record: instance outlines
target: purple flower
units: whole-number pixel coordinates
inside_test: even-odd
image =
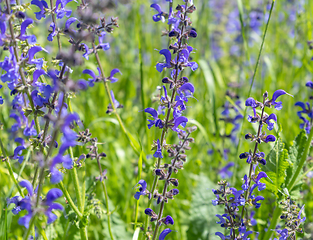
[[[161,129],[162,127],[163,129],[163,124],[162,120],[158,118],[158,113],[155,109],[151,108],[147,108],[144,110],[147,114],[148,112],[154,120],[148,120],[149,122],[148,126],[149,130],[154,124],[155,126],[156,127],[157,127]]]
[[[232,175],[233,174],[232,171],[228,170],[229,168],[234,166],[234,164],[235,163],[231,162],[229,163],[219,171],[220,177],[223,178],[230,178]]]
[[[151,208],[147,208],[146,210],[145,208],[145,214],[152,217],[153,215],[154,217],[155,213]]]
[[[305,86],[310,88],[313,89],[313,82],[312,81],[308,81]]]
[[[163,13],[163,11],[162,11],[160,6],[157,4],[151,4],[151,6],[150,7],[155,9],[158,13],[154,15],[153,14],[152,20],[153,18],[153,21],[157,22],[161,20],[164,20]]]
[[[65,7],[68,3],[72,1],[73,0],[57,0],[56,3],[55,8],[56,6],[55,12],[57,16],[58,19],[62,19],[65,15],[69,18],[71,16],[72,10],[69,10],[65,9]],[[60,5],[60,9],[59,7]]]
[[[281,110],[282,108],[282,102],[280,101],[281,102],[276,102],[277,98],[285,94],[287,94],[291,96],[291,95],[286,92],[286,91],[279,89],[281,90],[276,90],[273,94],[272,99],[267,102],[269,104],[275,107],[276,110]]]
[[[174,223],[174,222],[173,218],[169,215],[165,217],[162,221],[165,225],[173,225]]]
[[[63,180],[63,173],[59,171],[56,167],[57,164],[61,164],[62,163],[64,168],[69,169],[71,169],[73,166],[73,160],[68,156],[70,155],[63,156],[60,152],[58,155],[53,158],[51,163],[50,168],[51,176],[50,181],[52,184],[56,184]],[[61,148],[60,149],[61,151]]]
[[[23,132],[25,136],[36,136],[37,134],[37,132],[35,128],[34,129],[34,125],[35,123],[33,119],[29,127],[27,125],[26,128],[24,130],[24,132]]]
[[[102,32],[98,39],[99,39],[99,44],[97,48],[100,48],[104,51],[106,51],[110,49],[110,44],[108,43],[104,43],[104,38],[106,34],[106,32]]]
[[[169,68],[173,67],[173,65],[171,61],[171,52],[167,49],[161,49],[159,53],[163,55],[164,55],[165,59],[165,63],[157,63],[156,67],[157,71],[162,72],[164,68]]]
[[[113,103],[115,108],[123,108],[123,105],[121,104],[115,99],[113,91],[111,90],[110,92]],[[113,106],[112,108],[111,102],[108,106],[108,109],[106,113],[109,113],[113,111]]]
[[[40,20],[42,19],[40,18],[44,18],[46,17],[45,14],[45,8],[49,8],[47,4],[44,0],[32,0],[31,3],[32,5],[36,5],[40,10],[41,11],[35,12],[35,14],[37,19]]]
[[[111,81],[111,83],[114,83],[118,81],[118,79],[113,76],[117,73],[120,73],[121,75],[121,71],[118,69],[116,68],[112,70],[109,77],[105,79],[107,79]]]
[[[17,38],[23,41],[24,41],[30,36],[25,35],[26,29],[29,25],[33,23],[33,20],[29,18],[25,20],[24,20],[21,25],[21,29],[20,34]]]
[[[263,141],[266,143],[271,142],[275,142],[276,141],[276,137],[272,135],[267,135],[265,139]]]
[[[301,218],[301,215],[304,210],[304,206],[306,205],[303,205],[300,210],[298,215],[297,219],[300,220],[300,223],[304,222],[306,219],[306,217]]]
[[[8,200],[8,204],[15,203],[15,208],[11,211],[15,214],[18,214],[22,210],[27,210],[28,213],[24,217],[19,218],[18,223],[28,228],[29,227],[29,223],[34,214],[39,214],[33,209],[36,204],[36,197],[31,197],[38,193],[33,191],[32,185],[28,180],[24,180],[19,183],[21,187],[25,187],[28,193],[25,198],[17,197],[13,197],[12,199]],[[63,210],[63,206],[55,202],[55,200],[62,196],[62,190],[55,188],[50,189],[46,196],[46,199],[40,202],[41,208],[45,208],[45,212],[44,212],[48,219],[47,223],[49,224],[55,221],[57,217],[51,210]]]
[[[277,234],[281,235],[280,236],[279,240],[287,240],[288,238],[288,230],[287,229],[283,229],[283,230],[278,229],[277,231],[276,229]]]
[[[154,154],[153,156],[156,158],[163,158],[162,153],[162,151],[159,139],[157,141],[157,150]]]
[[[259,173],[255,179],[254,180],[257,186],[258,186],[258,190],[260,191],[265,189],[266,188],[266,184],[265,183],[261,183],[260,180],[262,178],[267,178],[267,174],[264,172],[259,172]]]
[[[256,102],[252,97],[250,97],[246,100],[245,105],[247,106],[251,106],[253,108],[257,108],[259,106]]]
[[[137,183],[142,186],[139,187],[139,192],[135,192],[137,193],[134,195],[135,200],[136,198],[138,201],[141,195],[146,195],[148,193],[146,189],[147,187],[147,183],[143,180],[141,180]]]
[[[24,139],[22,138],[16,138],[15,141],[16,142],[22,145],[16,147],[14,150],[14,154],[12,159],[17,159],[20,164],[23,162],[24,158],[24,156],[22,156],[22,151],[26,148],[24,144]]]
[[[268,130],[271,130],[269,131],[273,130],[274,126],[274,123],[272,122],[270,122],[270,120],[274,120],[274,122],[277,122],[277,118],[275,114],[273,113],[271,114],[270,114],[268,118],[265,120],[267,121],[265,121],[268,126],[267,125]]]
[[[53,41],[53,38],[57,35],[55,23],[53,21],[50,25],[49,30],[50,33],[47,38],[48,41]]]
[[[178,117],[174,120],[174,127],[173,125],[172,130],[178,132],[182,130],[178,129],[179,126],[182,125],[180,126],[185,127],[187,122],[188,122],[188,119],[186,117],[182,116]]]
[[[65,23],[65,27],[64,30],[65,32],[69,31],[69,29],[71,25],[72,24],[76,21],[78,21],[78,19],[74,17],[69,18]]]
[[[101,79],[100,74],[101,76],[100,70],[101,69],[97,68],[99,74],[97,77],[95,74],[92,70],[87,69],[83,70],[82,74],[83,72],[83,74],[87,74],[91,76],[91,77],[93,77],[88,79],[89,83],[89,86],[92,87],[93,87],[95,82],[99,81]]]
[[[159,240],[164,240],[167,235],[171,232],[172,232],[172,230],[168,228],[167,228],[163,230],[159,236]]]

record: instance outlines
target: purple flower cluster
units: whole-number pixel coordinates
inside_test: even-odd
[[[298,111],[297,114],[301,121],[302,119],[303,123],[300,124],[300,128],[305,130],[308,134],[310,132],[312,124],[313,118],[313,112],[311,104],[308,102],[304,103],[299,101],[295,103],[295,106],[297,106],[301,108],[303,110]],[[310,90],[312,90],[313,88],[313,83],[312,81],[308,81],[305,86]],[[311,100],[311,95],[310,98]]]
[[[176,187],[179,185],[178,179],[172,177],[172,173],[177,173],[180,168],[181,170],[186,159],[185,151],[190,149],[189,144],[194,140],[189,137],[190,133],[196,129],[195,127],[191,128],[187,128],[187,133],[184,129],[189,119],[183,115],[186,108],[186,104],[193,95],[195,91],[194,87],[187,77],[182,76],[183,70],[189,68],[194,71],[198,68],[198,64],[192,61],[190,56],[194,50],[188,43],[189,39],[198,37],[195,29],[191,27],[191,19],[187,16],[197,9],[192,5],[188,5],[190,1],[185,1],[184,5],[178,5],[174,11],[172,7],[172,1],[169,1],[169,13],[164,12],[159,4],[152,4],[151,7],[158,12],[151,18],[156,22],[168,20],[167,22],[170,28],[166,33],[171,40],[172,44],[166,49],[159,50],[159,53],[164,56],[165,60],[156,64],[156,71],[161,72],[171,69],[170,76],[162,78],[163,88],[163,94],[160,94],[159,103],[157,108],[150,107],[143,110],[151,116],[148,120],[148,129],[154,127],[162,130],[161,138],[154,142],[153,147],[156,151],[153,155],[157,160],[156,167],[154,171],[155,175],[154,183],[150,192],[147,189],[147,184],[144,180],[140,180],[138,184],[140,185],[139,191],[134,195],[137,200],[143,195],[147,195],[149,199],[154,198],[160,206],[160,211],[158,215],[150,208],[151,200],[145,213],[151,222],[157,221],[154,231],[152,239],[156,239],[159,227],[163,224],[166,225],[173,225],[174,221],[171,216],[162,217],[165,202],[166,203],[180,192],[175,188],[168,190],[169,185]],[[169,146],[166,142],[165,134],[170,129],[178,135],[180,142],[176,145],[166,148],[169,157],[173,158],[170,164],[161,165],[161,160],[165,157],[162,152],[165,146]],[[156,188],[157,180],[164,181],[164,188],[160,194]],[[163,240],[171,231],[168,227],[159,235],[159,239]],[[147,233],[148,223],[146,220],[145,230]],[[167,93],[170,92],[170,97]],[[165,117],[161,116],[165,114]]]
[[[301,229],[300,226],[306,219],[306,217],[301,218],[302,213],[304,213],[304,205],[300,208],[295,204],[296,203],[289,198],[291,197],[286,197],[288,198],[280,203],[282,208],[283,208],[283,213],[280,217],[280,219],[285,220],[285,228],[283,229],[276,229],[276,233],[279,238],[274,238],[274,240],[279,240],[296,239],[297,232],[299,233],[303,233],[302,227]]]
[[[222,239],[249,239],[248,235],[252,234],[252,231],[247,231],[248,224],[246,223],[253,220],[244,218],[245,215],[246,205],[253,205],[256,209],[261,207],[261,203],[264,199],[264,197],[256,193],[256,190],[261,191],[265,189],[266,187],[265,183],[260,182],[262,178],[267,178],[267,174],[264,172],[257,169],[259,164],[266,165],[265,154],[257,149],[260,143],[274,142],[276,140],[275,136],[266,134],[262,129],[265,124],[270,132],[274,128],[274,124],[277,120],[276,114],[271,114],[269,115],[265,113],[265,107],[269,108],[272,106],[279,111],[282,107],[282,102],[277,102],[278,97],[288,93],[283,90],[276,90],[271,99],[268,99],[268,95],[266,91],[263,95],[263,101],[259,102],[252,98],[248,98],[245,103],[246,107],[251,107],[253,111],[254,116],[248,115],[248,121],[252,123],[259,123],[258,131],[256,135],[249,133],[244,137],[256,143],[253,151],[241,153],[239,157],[241,159],[247,159],[246,161],[250,166],[249,174],[243,177],[242,191],[232,187],[228,187],[229,184],[224,180],[222,180],[217,184],[220,185],[220,189],[213,189],[216,199],[211,201],[213,205],[225,205],[225,213],[222,215],[215,215],[221,220],[217,222],[222,227],[230,230],[230,236],[225,236],[220,231],[215,234]],[[259,107],[261,110],[261,115],[256,111]],[[254,225],[257,222],[253,219]],[[238,234],[235,230],[238,229]]]
[[[25,226],[25,228],[29,228],[29,224],[31,219],[37,214],[44,213],[47,217],[47,223],[50,224],[54,222],[58,217],[51,211],[58,210],[63,211],[63,206],[55,201],[62,196],[62,191],[56,188],[50,189],[43,200],[39,199],[40,203],[38,204],[36,203],[37,199],[37,189],[33,190],[32,184],[27,180],[23,180],[18,184],[22,187],[26,187],[28,194],[23,198],[20,196],[16,196],[12,198],[7,200],[7,205],[15,204],[14,208],[12,209],[12,213],[15,215],[19,214],[21,211],[26,210],[27,214],[19,218],[18,223],[21,225]]]
[[[47,50],[38,44],[35,36],[28,33],[30,27],[37,24],[22,11],[18,11],[14,1],[0,1],[0,46],[3,50],[5,56],[0,63],[1,72],[0,79],[6,86],[0,85],[5,95],[0,97],[0,104],[6,103],[10,108],[9,134],[15,143],[12,156],[6,157],[4,161],[16,160],[20,163],[25,162],[24,156],[26,152],[33,154],[35,168],[33,184],[24,179],[19,185],[26,188],[28,192],[26,197],[16,182],[20,195],[8,200],[8,204],[15,203],[13,213],[17,214],[24,209],[28,213],[19,219],[19,223],[27,228],[32,229],[34,222],[30,220],[42,212],[47,216],[49,224],[56,220],[57,216],[51,211],[56,210],[63,210],[62,206],[54,201],[62,195],[64,173],[72,172],[78,208],[69,194],[64,194],[80,220],[89,217],[79,210],[83,209],[76,168],[82,165],[80,161],[84,157],[80,157],[75,162],[72,147],[91,141],[92,146],[88,146],[89,152],[84,158],[95,158],[99,161],[101,157],[105,157],[105,153],[98,153],[96,138],[90,138],[90,132],[78,135],[73,129],[78,125],[82,126],[79,116],[70,110],[68,97],[72,95],[95,85],[96,82],[113,83],[118,81],[115,74],[120,73],[119,69],[113,69],[109,76],[105,76],[99,60],[98,51],[102,50],[106,51],[111,47],[105,41],[106,33],[111,33],[115,27],[118,27],[117,18],[111,18],[111,22],[99,16],[94,10],[99,7],[97,3],[92,2],[88,3],[88,8],[84,1],[78,8],[76,17],[71,17],[73,11],[66,6],[73,0],[57,0],[54,7],[50,0],[51,7],[45,0],[32,0],[31,5],[35,10],[35,16],[38,21],[50,16],[52,20],[49,30],[48,41],[57,42],[59,51],[56,57],[52,62],[56,70],[49,69],[46,63],[52,59],[40,58],[46,56]],[[70,79],[72,71],[70,67],[80,65],[84,59],[88,59],[91,54],[94,54],[99,64],[99,76],[89,69],[85,69],[83,73],[91,77],[87,80],[81,79],[77,81]],[[58,184],[62,190],[54,188],[47,193],[46,198],[42,201],[42,191],[46,178],[50,179],[50,184]],[[115,99],[112,91],[108,90],[108,97],[111,101],[107,112],[111,112],[122,105]],[[62,49],[61,33],[69,39],[69,47],[67,52]],[[101,182],[105,177],[98,162]],[[64,17],[68,18],[58,23]],[[5,149],[0,149],[4,155]]]

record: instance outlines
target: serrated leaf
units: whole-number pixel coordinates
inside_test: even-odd
[[[292,178],[301,159],[304,152],[306,141],[307,143],[307,137],[305,131],[301,131],[299,135],[297,136],[293,142],[293,144],[289,149],[289,162],[290,166],[289,167],[287,170],[286,185],[287,185]]]
[[[218,219],[214,216],[217,214],[222,214],[225,212],[221,206],[213,206],[212,201],[216,196],[212,193],[212,189],[217,187],[217,185],[213,183],[204,175],[200,175],[198,185],[195,191],[192,196],[192,201],[189,214],[190,218],[189,228],[187,232],[187,239],[199,240],[206,239],[219,239],[215,236],[215,232],[223,231],[216,222]]]
[[[262,170],[265,171],[268,176],[264,181],[266,182],[266,189],[272,192],[278,197],[278,191],[283,191],[281,190],[285,187],[286,171],[289,166],[288,157],[288,153],[287,149],[284,148],[284,142],[283,144],[280,138],[278,138],[273,149],[271,150],[266,159],[267,163],[265,166],[262,166]]]

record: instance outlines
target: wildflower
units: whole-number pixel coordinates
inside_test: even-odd
[[[157,141],[157,150],[154,154],[153,156],[156,158],[163,158],[162,153],[162,149],[161,148],[159,138]]]
[[[159,236],[159,240],[164,240],[167,235],[171,232],[172,232],[172,230],[168,228],[167,228],[163,230]]]
[[[142,186],[139,187],[139,192],[135,192],[137,193],[134,195],[135,200],[136,198],[138,201],[141,195],[145,195],[149,194],[148,190],[146,189],[147,187],[147,183],[143,180],[141,180],[137,183]]]
[[[27,215],[23,216],[24,217],[19,218],[18,223],[28,228],[29,227],[29,223],[34,214],[38,214],[38,210],[34,209],[37,197],[36,198],[37,190],[33,191],[33,188],[30,182],[26,180],[24,180],[19,183],[21,187],[25,187],[28,193],[25,198],[17,197],[13,197],[12,199],[8,200],[8,204],[14,203],[15,205],[14,209],[12,210],[13,214],[18,214],[22,210],[27,210]],[[62,196],[62,190],[55,188],[49,190],[44,200],[40,200],[40,207],[37,209],[43,212],[48,217],[47,223],[50,224],[54,222],[58,217],[51,211],[56,210],[63,210],[63,206],[59,203],[55,203],[55,200]]]
[[[31,3],[32,5],[36,5],[40,10],[41,11],[35,12],[35,13],[37,20],[41,20],[41,18],[45,18],[46,17],[45,12],[46,14],[45,8],[47,9],[49,8],[47,3],[45,2],[47,1],[41,0],[42,1],[38,0],[32,0]]]
[[[154,120],[148,120],[149,122],[148,126],[149,130],[154,124],[156,126],[154,127],[162,128],[164,127],[163,124],[162,120],[158,118],[158,113],[155,109],[151,108],[146,108],[144,111],[150,114],[151,116]]]
[[[151,6],[150,7],[155,9],[158,13],[154,15],[153,16],[153,21],[157,22],[161,20],[163,21],[164,19],[164,15],[163,11],[162,11],[160,6],[157,4],[151,4]]]

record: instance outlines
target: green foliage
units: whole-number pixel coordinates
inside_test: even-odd
[[[289,161],[290,165],[288,169],[287,168],[286,187],[292,178],[301,160],[303,153],[304,153],[305,145],[308,139],[306,134],[305,131],[301,131],[299,135],[297,136],[293,142],[293,144],[289,149]],[[301,169],[301,171],[300,174],[302,171]]]
[[[276,141],[275,145],[268,155],[267,156],[266,160],[267,162],[265,166],[262,166],[262,170],[265,171],[268,176],[264,181],[266,182],[266,189],[272,192],[278,197],[278,192],[282,190],[285,186],[285,180],[287,175],[286,171],[289,166],[288,157],[288,153],[287,149],[284,148],[284,144],[281,139],[282,138],[278,138]]]
[[[189,227],[187,233],[187,239],[199,240],[210,239],[219,239],[215,236],[215,232],[224,230],[215,222],[219,219],[214,215],[219,214],[223,214],[223,208],[219,206],[213,206],[212,201],[216,196],[212,193],[212,189],[216,189],[217,185],[211,182],[209,178],[202,174],[199,176],[197,186],[192,196],[192,201],[190,210],[189,215]]]

